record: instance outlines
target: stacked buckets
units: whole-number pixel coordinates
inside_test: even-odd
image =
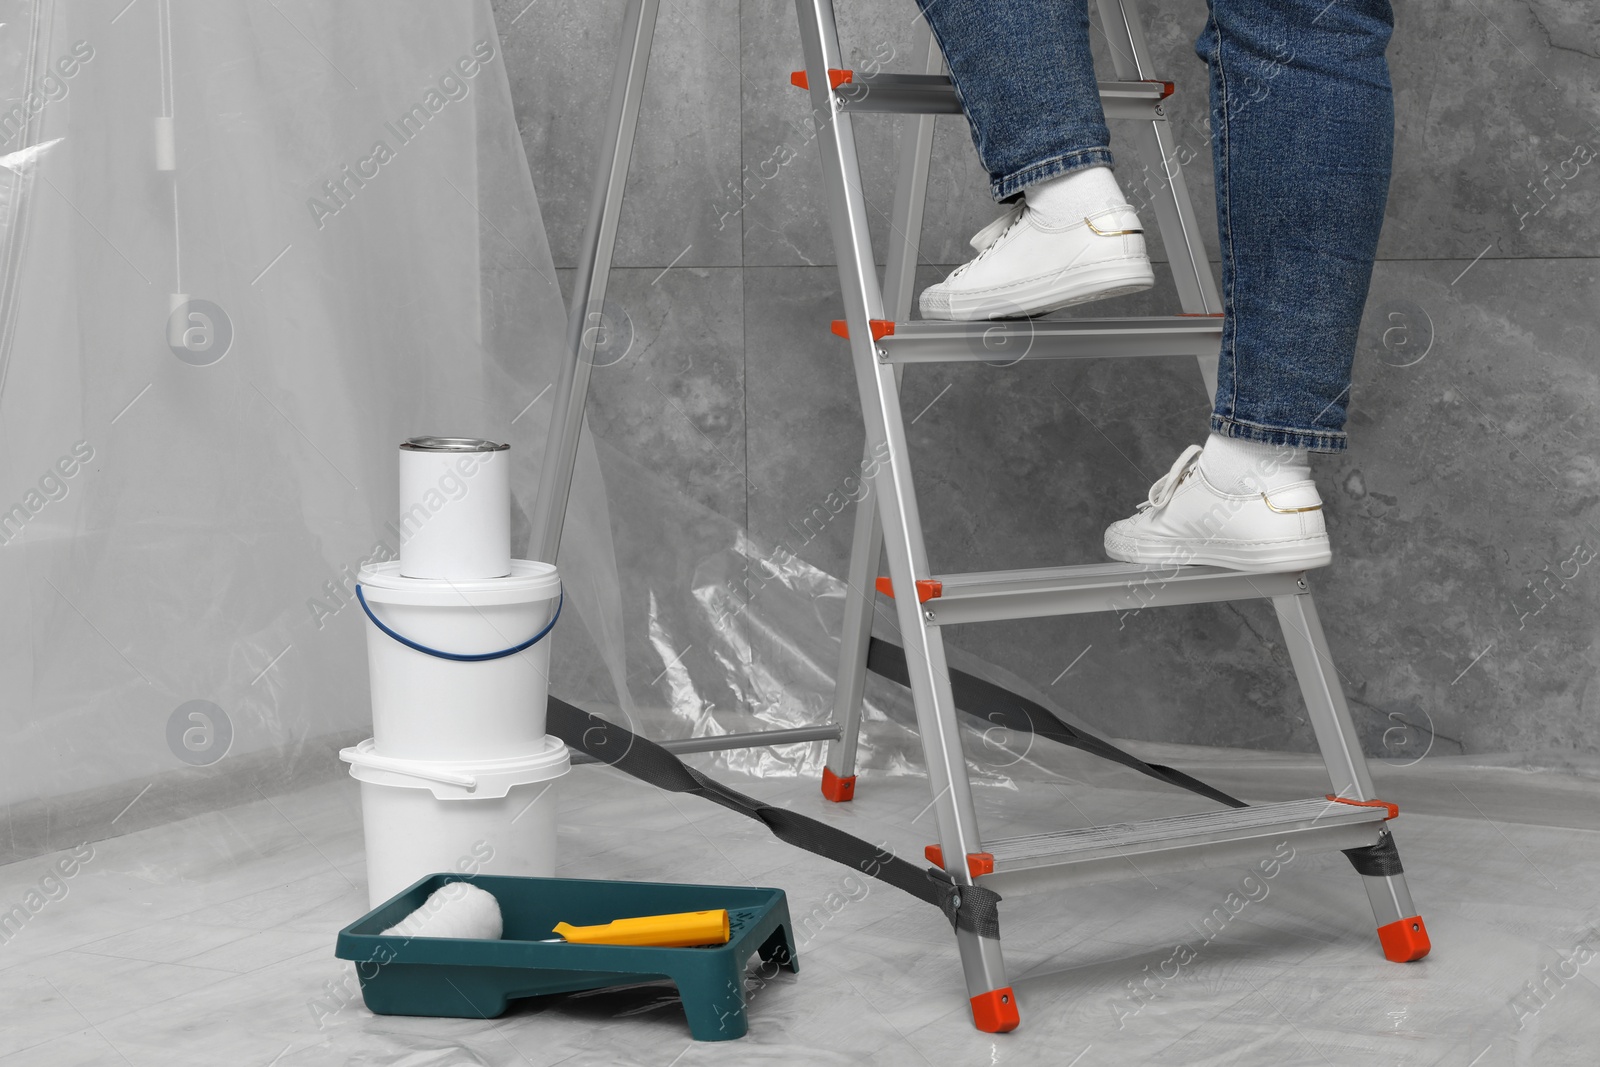
[[[374,737],[340,753],[361,787],[370,902],[375,906],[430,873],[460,871],[552,876],[556,857],[555,782],[571,765],[563,742],[545,733],[550,631],[561,609],[561,582],[552,564],[510,559],[508,446],[477,439],[424,437],[400,445],[400,559],[362,568],[356,588],[366,615]]]

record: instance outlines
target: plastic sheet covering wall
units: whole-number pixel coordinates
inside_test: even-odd
[[[629,513],[651,521],[614,524],[614,542],[624,598],[629,679],[642,732],[654,738],[708,735],[824,723],[833,717],[833,684],[846,592],[845,582],[806,563],[785,545],[765,542],[690,500],[602,441],[598,453],[611,500],[626,501]],[[869,674],[859,760],[878,774],[924,774],[908,692]],[[979,719],[966,719],[963,742],[974,782],[1008,786],[1020,776],[1059,774],[1066,765],[1051,743],[1017,735]],[[759,776],[820,775],[825,749],[819,744],[730,750],[716,757],[721,766]],[[946,645],[951,665],[987,678],[1050,707],[1083,730],[1086,724],[1017,676]],[[892,610],[880,597],[873,623],[877,635],[899,642]]]
[[[294,774],[318,737],[362,730],[368,720],[365,654],[352,576],[363,561],[395,551],[396,444],[415,433],[467,433],[512,440],[527,493],[544,428],[538,396],[552,377],[565,318],[538,209],[514,126],[497,35],[486,3],[203,3],[186,0],[31,3],[0,3],[7,105],[0,177],[4,328],[1,405],[0,696],[4,735],[0,798],[11,804],[206,768],[213,777],[262,755]],[[576,587],[584,614],[606,599],[616,612],[616,576],[602,566]],[[579,501],[575,543],[605,545],[603,501]],[[601,493],[590,450],[580,495]],[[576,664],[585,644],[567,641]]]
[[[361,563],[396,552],[396,444],[415,433],[473,434],[512,442],[514,550],[523,554],[565,317],[487,3],[204,3],[175,0],[39,3],[0,0],[7,106],[0,171],[3,325],[0,380],[0,687],[4,800],[15,850],[29,820],[64,825],[76,799],[105,809],[92,832],[113,833],[114,812],[149,783],[174,815],[300,775],[339,772],[330,745],[359,736],[369,723],[363,622],[352,588]],[[659,738],[826,721],[842,596],[841,583],[750,540],[614,450],[584,437],[561,560],[572,613],[557,631],[552,689]],[[873,685],[868,715],[900,723],[869,732],[868,763],[909,771],[915,766],[904,696]],[[761,774],[817,773],[821,745],[730,752],[726,763]],[[607,491],[652,521],[614,527]]]

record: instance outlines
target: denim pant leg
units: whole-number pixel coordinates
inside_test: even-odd
[[[1210,68],[1213,149],[1226,314],[1212,428],[1223,435],[1329,453],[1346,449],[1345,423],[1353,356],[1387,198],[1393,142],[1393,99],[1385,53],[1394,22],[1389,0],[1208,0],[1210,15],[1195,48]]]
[[[1087,0],[917,0],[945,57],[980,158],[991,177],[991,193],[998,202],[1014,199],[1027,185],[1074,170],[1112,163],[1108,131],[1100,101],[1090,50]]]

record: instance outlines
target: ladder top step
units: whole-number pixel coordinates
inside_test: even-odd
[[[867,86],[917,88],[931,90],[954,89],[951,80],[947,75],[913,74],[882,72],[841,71],[849,76],[844,81]],[[1102,97],[1111,96],[1127,99],[1165,99],[1175,92],[1175,82],[1158,79],[1136,80],[1103,80],[1096,82]]]
[[[945,75],[869,72],[831,68],[827,72],[831,90],[837,92],[840,105],[847,110],[911,114],[947,113],[959,114],[962,110],[951,80]],[[1175,92],[1175,83],[1163,80],[1099,81],[1098,86],[1103,107],[1110,118],[1151,118],[1160,116],[1159,104]],[[798,88],[809,89],[808,72],[801,70],[790,73],[790,83]],[[851,86],[841,92],[841,86]]]

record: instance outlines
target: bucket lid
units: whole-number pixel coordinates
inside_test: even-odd
[[[496,799],[505,797],[512,787],[553,780],[570,770],[568,748],[555,735],[545,735],[538,749],[530,753],[499,759],[475,760],[423,760],[384,756],[376,752],[372,738],[340,751],[340,759],[351,764],[351,776],[360,781],[395,787],[430,789],[436,798],[442,800]]]
[[[528,560],[510,560],[511,570],[509,576],[475,579],[414,578],[401,575],[398,560],[363,566],[356,577],[368,602],[425,606],[482,606],[526,603],[557,598],[561,586],[559,573],[554,564]]]

